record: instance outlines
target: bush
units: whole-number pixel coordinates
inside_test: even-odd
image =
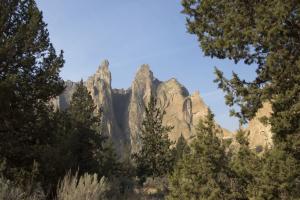
[[[45,198],[45,196],[41,189],[39,188],[31,192],[26,191],[12,182],[8,180],[1,177],[0,178],[0,200],[44,200]]]
[[[57,190],[57,200],[80,200],[84,199],[93,200],[101,200],[106,199],[105,196],[106,192],[108,189],[107,184],[104,177],[102,177],[99,182],[96,174],[91,175],[86,173],[82,176],[78,178],[78,173],[76,173],[73,177],[69,171],[59,184]]]

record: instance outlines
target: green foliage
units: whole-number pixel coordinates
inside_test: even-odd
[[[205,120],[200,120],[197,129],[197,134],[191,144],[190,152],[184,154],[182,159],[177,163],[173,173],[170,178],[169,182],[170,186],[170,192],[167,199],[179,199],[183,200],[198,199],[209,199],[213,200],[226,199],[230,199],[231,197],[230,179],[231,175],[228,165],[228,160],[225,151],[225,147],[217,136],[219,131],[215,126],[213,115],[210,110]]]
[[[71,158],[71,165],[70,169],[79,170],[79,175],[87,172],[90,173],[96,173],[102,176],[109,176],[118,169],[116,169],[117,165],[116,156],[112,145],[99,127],[101,127],[101,113],[95,111],[96,107],[90,94],[84,85],[82,80],[77,86],[76,90],[73,95],[70,104],[70,106],[67,111],[71,121],[71,132],[69,136],[69,142],[68,147],[70,152]]]
[[[238,105],[241,111],[231,113],[241,118],[241,122],[245,122],[254,116],[258,108],[262,107],[263,102],[268,101],[272,103],[273,113],[270,120],[274,134],[275,143],[283,142],[287,139],[295,140],[299,141],[300,115],[299,97],[300,89],[300,36],[299,38],[300,28],[299,24],[300,18],[300,2],[296,0],[287,1],[283,0],[250,1],[204,0],[183,0],[184,13],[188,15],[187,23],[189,32],[197,35],[202,49],[207,56],[215,57],[223,59],[228,58],[236,62],[243,61],[247,64],[254,64],[258,67],[256,71],[257,77],[252,82],[248,82],[239,78],[237,74],[233,73],[233,77],[230,81],[224,77],[222,72],[216,70],[217,77],[216,81],[221,89],[227,93],[226,98],[226,102],[229,106]],[[295,153],[299,155],[299,147],[290,146]]]
[[[172,152],[170,148],[172,144],[168,137],[168,133],[173,127],[163,125],[162,122],[165,112],[160,110],[157,104],[157,100],[155,97],[151,96],[148,106],[145,110],[145,118],[142,124],[143,126],[141,132],[141,150],[137,153],[133,155],[137,166],[137,174],[140,178],[143,183],[147,177],[159,177],[165,175],[170,172],[173,166],[173,159]]]
[[[43,174],[48,174],[43,181],[45,188],[50,191],[50,196],[55,195],[56,190],[56,186],[59,180],[70,170],[74,173],[78,171],[78,175],[80,176],[85,173],[97,174],[101,177],[103,176],[110,177],[118,172],[119,168],[119,165],[112,145],[104,135],[100,129],[101,125],[101,113],[95,111],[96,107],[94,105],[92,98],[87,89],[81,81],[77,86],[70,103],[70,107],[65,111],[58,111],[53,114],[54,125],[52,129],[55,137],[51,147],[45,149],[43,153],[43,162],[48,164],[43,169]]]
[[[250,191],[250,198],[261,200],[266,199],[273,199],[292,200],[300,198],[300,180],[299,161],[289,154],[288,154],[283,150],[278,148],[274,148],[267,151],[262,159],[261,169],[253,172],[255,172],[255,181]]]
[[[36,176],[38,172],[37,169],[37,163],[34,163],[33,169],[31,173],[27,173],[23,174],[22,180],[26,182],[26,184],[21,184],[14,180],[14,181],[8,179],[3,176],[4,174],[2,173],[6,171],[6,160],[3,160],[5,161],[0,162],[0,199],[11,200],[43,200],[45,199],[45,195],[43,190],[40,184],[36,182]],[[25,178],[26,176],[26,180],[24,180]],[[20,174],[23,172],[19,173]]]
[[[0,93],[0,160],[6,159],[7,168],[3,173],[6,178],[24,183],[32,170],[33,163],[39,163],[37,171],[41,171],[46,167],[43,158],[47,150],[52,144],[54,140],[53,129],[53,120],[51,115],[52,109],[48,104],[49,100],[62,92],[63,88],[63,82],[59,76],[59,72],[64,62],[62,52],[58,55],[50,42],[46,25],[43,21],[41,13],[33,0],[2,0],[0,6]],[[38,172],[36,179],[41,180],[44,178],[45,174]]]
[[[94,104],[92,97],[85,86],[84,85],[82,79],[79,84],[77,86],[76,90],[73,94],[72,97],[68,111],[72,119],[72,120],[77,127],[80,128],[80,126],[85,127],[91,128],[94,126],[100,127],[100,121],[101,117],[99,114],[99,112],[95,112],[96,107]]]
[[[181,135],[178,139],[175,147],[173,150],[174,154],[174,157],[176,162],[183,158],[184,153],[188,153],[190,149],[187,142],[183,136],[182,133]]]
[[[93,126],[96,125],[100,126],[100,122],[101,116],[97,113],[94,114],[95,107],[92,98],[87,89],[83,84],[83,81],[81,80],[72,96],[70,106],[67,111],[67,114],[69,114],[72,125],[72,131],[70,137],[69,146],[72,156],[73,163],[71,169],[75,170],[79,169],[79,176],[85,172],[96,173],[98,167],[97,162],[95,158],[95,154],[98,148],[102,148],[102,143],[104,140],[100,133],[97,133]]]
[[[113,148],[100,131],[100,117],[94,106],[94,102],[81,81],[73,97],[70,108],[67,112],[54,112],[49,102],[63,91],[65,85],[58,74],[64,63],[62,52],[57,54],[49,39],[49,34],[45,24],[34,0],[1,0],[0,7],[0,136],[0,163],[5,160],[5,167],[0,166],[1,176],[11,183],[10,186],[22,189],[29,185],[41,185],[49,198],[56,187],[57,181],[70,169],[76,171],[79,167],[80,173],[89,172],[110,176],[117,170],[118,166]],[[9,190],[5,190],[4,193],[10,192]]]
[[[256,66],[256,78],[252,81],[243,80],[235,72],[230,80],[225,78],[222,72],[216,69],[216,83],[226,94],[225,98],[227,105],[232,106],[238,105],[239,111],[232,110],[231,114],[240,118],[242,124],[253,118],[258,109],[262,107],[264,102],[271,102],[273,112],[268,120],[273,134],[274,147],[267,153],[263,155],[261,169],[255,176],[258,187],[254,191],[254,199],[299,199],[299,178],[299,174],[296,169],[300,167],[300,59],[300,2],[296,0],[287,1],[283,0],[246,1],[242,0],[182,0],[184,8],[183,13],[188,14],[187,26],[190,33],[197,35],[202,49],[207,56],[233,60],[237,63],[242,61],[246,64]],[[248,151],[242,152],[249,155]]]
[[[239,129],[236,135],[236,139],[239,145],[238,149],[234,153],[231,158],[230,163],[230,167],[234,174],[235,180],[234,188],[232,188],[235,196],[238,199],[249,199],[249,196],[251,196],[251,191],[253,191],[253,187],[257,184],[255,183],[255,179],[259,174],[260,169],[261,165],[260,158],[253,151],[249,149],[249,144],[247,136],[245,131]]]

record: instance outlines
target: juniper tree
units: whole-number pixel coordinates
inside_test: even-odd
[[[262,158],[260,168],[253,174],[257,175],[253,178],[255,179],[254,184],[250,188],[249,193],[249,199],[279,199],[286,200],[299,199],[300,195],[300,181],[299,162],[290,154],[288,154],[283,150],[279,148],[273,148],[266,151],[265,155]]]
[[[223,199],[231,199],[231,190],[230,186],[231,177],[231,173],[228,167],[228,159],[225,151],[225,147],[221,141],[217,136],[220,130],[215,125],[213,114],[209,110],[208,114],[204,120],[200,120],[196,130],[196,136],[193,140],[190,146],[190,152],[184,153],[183,157],[176,165],[172,174],[169,179],[170,191],[167,199],[171,200],[175,199],[188,200],[193,199],[197,200],[206,199],[216,200]]]
[[[232,114],[241,118],[241,122],[246,122],[254,116],[258,108],[262,107],[263,102],[267,101],[271,102],[273,113],[269,119],[272,126],[275,144],[284,143],[288,145],[284,148],[289,148],[294,151],[295,156],[299,159],[300,107],[299,108],[300,96],[300,24],[300,2],[296,0],[287,1],[283,0],[245,1],[240,0],[236,1],[218,0],[183,0],[182,3],[184,7],[183,13],[187,15],[187,26],[190,33],[197,35],[202,49],[205,55],[222,59],[228,58],[235,61],[235,63],[242,61],[246,64],[252,64],[256,69],[256,78],[252,81],[247,81],[239,78],[237,74],[233,73],[232,79],[226,79],[221,71],[216,70],[217,77],[216,81],[221,89],[227,93],[226,98],[226,102],[229,106],[238,105],[240,109],[239,113],[233,110]],[[294,144],[286,143],[286,139]]]
[[[139,152],[133,155],[135,161],[137,166],[137,174],[140,178],[140,181],[143,183],[148,176],[154,178],[163,176],[169,173],[172,168],[173,164],[173,157],[172,152],[170,148],[172,144],[168,137],[168,133],[172,130],[173,127],[163,125],[163,117],[166,113],[158,107],[157,100],[154,96],[151,96],[148,105],[145,109],[145,117],[142,123],[141,136],[141,148]]]
[[[285,198],[299,198],[292,188],[300,188],[299,173],[294,170],[287,171],[284,165],[288,164],[292,169],[300,167],[300,64],[300,2],[296,0],[287,1],[283,0],[245,1],[241,0],[183,0],[184,12],[187,16],[187,26],[190,33],[197,35],[200,45],[206,56],[232,60],[236,63],[243,62],[248,65],[256,66],[256,78],[252,81],[243,80],[235,72],[230,80],[225,78],[222,72],[216,69],[217,77],[215,81],[226,94],[226,103],[230,106],[238,105],[239,111],[232,110],[231,114],[239,117],[242,124],[254,117],[257,110],[266,102],[271,102],[273,114],[268,118],[273,134],[274,148],[270,154],[265,154],[266,162],[264,168],[269,167],[268,172],[260,174],[262,179],[260,188],[271,188],[277,185],[280,189],[265,190],[264,198],[274,198],[281,197],[281,194],[285,194]],[[286,174],[281,174],[282,178],[272,180],[271,177],[276,177],[278,172]],[[277,166],[270,167],[271,162]]]
[[[235,183],[232,188],[232,191],[237,199],[243,199],[247,200],[253,194],[251,194],[255,187],[256,183],[256,179],[259,175],[260,168],[262,167],[260,158],[258,156],[254,151],[249,148],[249,143],[246,130],[239,129],[236,134],[235,138],[238,144],[231,157],[230,164],[231,169],[234,174],[234,178],[233,180]]]
[[[44,165],[41,161],[47,148],[53,143],[52,120],[49,114],[52,110],[48,104],[51,99],[61,93],[63,89],[63,82],[59,76],[59,72],[64,62],[62,52],[57,54],[49,39],[49,34],[43,19],[42,14],[38,9],[34,0],[1,0],[0,7],[0,139],[0,160],[5,159],[7,164],[6,176],[11,179],[19,178],[24,180],[23,172],[30,173],[34,162],[39,163],[40,168]]]

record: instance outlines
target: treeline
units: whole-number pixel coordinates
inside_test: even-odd
[[[231,113],[241,119],[241,124],[254,117],[256,112],[266,100],[272,104],[273,114],[263,121],[272,125],[274,146],[259,154],[250,150],[246,132],[241,129],[236,133],[235,142],[218,138],[220,129],[215,126],[214,117],[210,109],[205,119],[199,122],[195,136],[188,141],[181,136],[176,143],[169,140],[168,134],[172,127],[163,125],[164,111],[160,109],[155,94],[151,97],[146,110],[140,134],[141,148],[129,158],[121,160],[116,154],[112,143],[107,135],[101,128],[102,108],[97,108],[82,81],[78,85],[72,97],[69,108],[63,111],[55,110],[50,102],[64,90],[64,83],[58,74],[64,63],[63,52],[57,53],[50,41],[48,31],[34,0],[1,0],[0,9],[0,175],[0,199],[136,199],[154,198],[163,199],[246,199],[300,199],[300,108],[299,104],[300,100],[300,3],[296,1],[266,1],[188,0],[183,0],[184,13],[188,16],[187,26],[190,33],[197,35],[202,49],[207,56],[232,59],[237,63],[242,60],[247,64],[257,64],[257,77],[251,82],[241,79],[234,73],[232,79],[226,79],[221,71],[216,69],[217,83],[226,94],[226,103],[230,106],[238,105],[240,109]],[[145,193],[146,188],[156,188],[154,194]]]
[[[219,138],[222,134],[222,130],[216,126],[213,113],[209,110],[207,115],[204,119],[200,120],[196,129],[196,135],[190,139],[190,144],[181,136],[178,140],[176,145],[169,140],[167,134],[172,127],[162,126],[162,119],[164,112],[159,110],[155,98],[151,98],[146,111],[146,116],[143,123],[142,136],[142,149],[134,156],[137,167],[137,175],[142,184],[147,178],[158,179],[158,185],[162,183],[161,192],[161,198],[186,200],[195,199],[272,199],[298,199],[300,194],[299,189],[299,164],[298,160],[276,146],[272,147],[271,149],[265,148],[263,153],[259,153],[254,150],[249,148],[249,143],[247,137],[249,133],[241,129],[237,131],[234,140],[223,139]]]

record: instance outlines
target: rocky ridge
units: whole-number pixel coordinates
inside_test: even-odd
[[[94,75],[88,78],[85,84],[91,95],[98,109],[102,108],[103,112],[103,122],[104,132],[108,134],[117,148],[118,152],[122,154],[139,151],[140,145],[140,131],[144,114],[145,107],[149,101],[151,94],[156,95],[162,108],[167,112],[163,120],[164,124],[174,126],[174,129],[168,134],[171,140],[176,141],[182,134],[188,141],[195,133],[195,127],[200,119],[206,115],[208,107],[202,99],[198,91],[190,95],[187,89],[174,78],[164,82],[160,81],[153,76],[153,73],[148,65],[142,65],[137,72],[130,88],[126,89],[112,89],[111,84],[111,74],[109,70],[109,61],[104,60]],[[76,87],[76,83],[70,81],[66,81],[66,88],[64,92],[53,101],[54,106],[59,109],[64,109],[68,107],[72,95]],[[233,134],[217,125],[224,133],[218,137],[225,138],[231,138]],[[249,127],[255,126],[256,120],[252,125],[250,121]],[[251,139],[255,143],[255,139]]]

